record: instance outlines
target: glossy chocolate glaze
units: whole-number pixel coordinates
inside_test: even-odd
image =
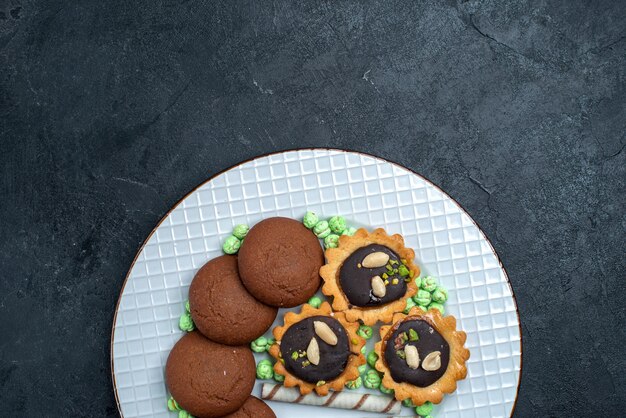
[[[377,306],[398,300],[406,294],[407,285],[403,278],[397,274],[390,277],[390,283],[387,287],[386,295],[382,298],[378,298],[372,294],[371,283],[371,279],[375,276],[381,276],[388,271],[385,266],[377,268],[368,268],[358,267],[365,257],[369,254],[380,251],[389,255],[391,260],[400,261],[399,256],[393,251],[385,246],[377,244],[372,244],[358,249],[345,260],[339,271],[339,282],[342,290],[351,305],[359,307]],[[394,285],[391,282],[393,278],[398,278],[398,283]]]
[[[349,359],[350,351],[349,338],[345,329],[335,318],[324,316],[315,316],[303,320],[290,326],[282,338],[280,346],[281,355],[285,362],[286,369],[295,376],[309,383],[314,383],[333,380],[343,372]],[[320,361],[318,366],[311,364],[304,366],[307,357],[298,357],[295,361],[292,357],[292,352],[305,352],[312,337],[317,339],[320,351]],[[338,338],[338,343],[334,347],[326,343],[315,334],[313,321],[323,321],[330,327]]]
[[[445,339],[427,322],[421,319],[409,319],[403,321],[395,329],[390,337],[385,339],[384,355],[384,359],[390,370],[393,380],[397,382],[405,382],[420,387],[426,387],[432,384],[436,381],[445,373],[449,360],[449,346]],[[411,328],[419,334],[419,341],[410,341],[406,344],[416,346],[421,362],[430,353],[436,351],[441,351],[441,367],[435,371],[427,371],[423,369],[421,364],[417,369],[413,369],[409,368],[405,360],[399,357],[396,353],[397,349],[394,346],[394,342],[398,336],[404,332],[408,333]]]

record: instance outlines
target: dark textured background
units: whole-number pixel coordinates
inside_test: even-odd
[[[120,288],[137,249],[166,211],[198,183],[241,160],[272,151],[302,147],[327,146],[366,151],[402,164],[432,179],[465,207],[492,241],[507,269],[519,304],[524,336],[523,377],[515,416],[623,416],[626,405],[625,141],[626,123],[626,1],[416,1],[375,3],[334,1],[272,2],[0,0],[0,403],[3,416],[117,416],[109,367],[110,328]]]

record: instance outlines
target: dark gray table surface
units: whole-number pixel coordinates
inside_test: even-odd
[[[385,1],[378,4],[353,1],[77,1],[0,0],[0,416],[93,417],[117,415],[110,374],[110,334],[115,306],[126,273],[139,246],[170,207],[200,182],[236,163],[264,153],[302,147],[334,147],[364,151],[398,162],[432,180],[466,208],[491,240],[506,267],[517,298],[523,329],[523,373],[515,417],[623,416],[626,405],[626,268],[625,264],[626,96],[626,1]]]

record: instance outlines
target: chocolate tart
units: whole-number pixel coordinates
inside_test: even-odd
[[[340,235],[338,248],[330,248],[325,251],[327,263],[319,270],[324,283],[322,291],[325,295],[333,297],[332,310],[345,313],[346,319],[351,322],[361,321],[367,325],[373,325],[378,321],[386,323],[390,322],[394,313],[403,311],[406,306],[406,299],[414,295],[418,289],[413,279],[419,276],[420,270],[413,260],[415,256],[414,250],[404,247],[404,240],[400,234],[389,235],[382,229],[377,229],[370,233],[361,227],[353,236]],[[373,281],[376,276],[384,283],[384,293],[375,291]],[[364,262],[367,256],[370,260],[379,255],[377,259],[388,260],[385,264]]]
[[[361,350],[366,341],[356,333],[360,324],[348,322],[343,313],[333,313],[329,304],[325,302],[317,309],[307,304],[303,305],[301,313],[289,312],[284,315],[284,326],[274,327],[273,334],[277,342],[271,346],[269,352],[277,361],[274,367],[275,372],[286,377],[283,384],[286,387],[298,386],[302,395],[310,394],[313,390],[320,396],[328,395],[329,390],[341,391],[347,381],[355,380],[359,375],[358,367],[366,362]],[[310,347],[315,339],[317,360],[311,354]],[[334,344],[328,344],[329,330],[334,334]],[[317,328],[325,328],[325,333]]]
[[[377,370],[385,374],[382,380],[384,387],[395,390],[395,398],[400,401],[409,399],[416,405],[421,405],[428,401],[440,404],[444,394],[455,392],[457,385],[457,381],[465,378],[467,374],[466,362],[470,356],[470,352],[464,346],[466,339],[465,332],[456,330],[456,319],[452,316],[443,317],[437,308],[425,312],[421,307],[413,307],[408,314],[398,313],[393,316],[393,324],[380,327],[381,341],[375,344],[375,352],[379,357],[375,365]],[[419,360],[415,361],[415,355],[408,356],[408,346],[415,347],[410,350],[418,353]]]

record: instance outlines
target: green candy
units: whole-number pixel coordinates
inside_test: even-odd
[[[253,351],[259,353],[266,351],[268,343],[268,339],[262,336],[251,342],[250,346],[252,350]]]
[[[366,346],[364,345],[361,349],[361,353],[364,354],[366,353]]]
[[[274,372],[273,377],[275,381],[279,382],[283,382],[285,380],[285,376],[283,375],[277,374],[279,373]]]
[[[168,410],[173,412],[174,411],[178,411],[180,410],[180,406],[178,404],[171,396],[167,403]]]
[[[190,313],[190,304],[188,299],[185,304],[185,308],[187,313]]]
[[[238,224],[240,225],[236,225],[233,229],[232,235],[238,239],[243,240],[247,234],[250,228],[247,225],[243,224]]]
[[[194,330],[195,326],[190,314],[186,313],[182,315],[181,316],[179,320],[179,328],[183,331],[190,332]]]
[[[444,304],[433,302],[428,306],[428,310],[433,309],[438,309],[442,315],[445,313],[445,309],[443,305]]]
[[[329,234],[324,238],[324,242],[325,248],[335,248],[338,246],[339,240],[339,236],[335,234]]]
[[[417,294],[413,297],[414,302],[419,305],[422,306],[427,306],[430,304],[431,300],[431,293],[425,290],[419,290]]]
[[[340,216],[333,216],[328,221],[331,231],[336,234],[341,234],[346,228],[346,222],[344,217]]]
[[[343,235],[352,236],[356,233],[357,229],[353,227],[350,227],[346,229],[340,234]]]
[[[403,399],[402,403],[405,407],[414,408],[415,406],[411,400],[412,399],[408,398],[404,400]]]
[[[261,360],[258,364],[256,370],[256,374],[257,378],[265,380],[272,379],[274,375],[274,372],[272,362],[269,360]]]
[[[372,389],[376,389],[380,386],[381,380],[381,379],[377,371],[373,370],[369,370],[371,371],[368,371],[365,377],[364,384],[366,388]]]
[[[428,276],[422,280],[421,287],[423,289],[429,292],[433,292],[437,287],[437,281],[434,277]]]
[[[368,353],[366,359],[367,359],[367,363],[370,367],[375,368],[375,364],[379,357],[376,352],[372,351]]]
[[[322,303],[322,299],[321,298],[317,296],[313,296],[308,300],[308,304],[317,309],[318,308],[320,307]]]
[[[365,364],[362,365],[358,367],[359,374],[364,374],[367,369],[367,365]]]
[[[432,293],[432,298],[433,302],[441,303],[442,304],[446,302],[448,298],[448,291],[444,288],[440,286],[438,286]]]
[[[394,392],[394,390],[392,389],[387,389],[383,384],[381,380],[381,382],[379,386],[380,393],[381,392],[385,394],[393,394]]]
[[[224,253],[229,254],[236,254],[241,246],[241,242],[238,238],[233,235],[230,235],[224,242],[222,248]]]
[[[323,239],[330,235],[331,231],[330,229],[327,221],[318,221],[313,228],[314,233],[318,238]]]
[[[180,410],[178,416],[178,418],[193,418],[193,416],[186,411],[184,410]]]
[[[406,306],[404,310],[403,309],[403,313],[408,314],[411,308],[412,308],[417,305],[416,304],[411,297],[406,300]]]
[[[371,338],[373,334],[373,331],[371,327],[364,325],[360,325],[356,334],[367,340]]]
[[[267,340],[266,351],[270,352],[269,351],[272,345],[274,345],[276,343],[276,339],[275,338],[271,338]]]
[[[416,406],[415,411],[418,415],[423,416],[429,416],[433,409],[433,404],[429,401],[428,401],[423,404],[424,405]]]
[[[421,288],[422,281],[421,277],[418,277],[414,279],[415,281],[415,283],[418,289]]]
[[[360,388],[362,385],[362,380],[361,375],[354,380],[346,382],[345,387],[352,390]]]
[[[311,229],[319,222],[319,218],[318,217],[315,213],[311,211],[307,211],[303,219],[303,223],[306,228]]]

